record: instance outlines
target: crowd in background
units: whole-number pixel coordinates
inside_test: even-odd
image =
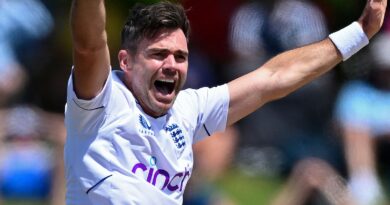
[[[386,191],[390,186],[389,175],[390,117],[390,19],[388,14],[384,28],[372,41],[370,45],[346,62],[341,63],[337,68],[283,99],[270,103],[220,134],[195,145],[195,168],[184,204],[191,205],[234,204],[234,202],[217,194],[212,184],[228,167],[234,166],[249,175],[279,176],[287,178],[285,186],[273,203],[277,205],[312,204],[339,204],[334,192],[350,204],[371,205],[386,203]],[[71,1],[27,0],[0,0],[0,204],[10,199],[42,199],[51,204],[64,204],[64,180],[62,150],[65,138],[63,115],[66,96],[66,85],[72,66],[71,37],[68,20]],[[181,0],[191,22],[189,72],[186,87],[196,88],[224,83],[253,70],[278,53],[324,39],[330,32],[342,28],[358,18],[366,1],[339,0]],[[113,67],[117,68],[116,56],[120,42],[120,32],[129,8],[137,2],[151,3],[157,0],[107,0],[107,29]],[[333,183],[333,190],[329,190],[328,182],[332,179],[345,179]],[[321,197],[314,196],[317,192],[322,193]]]

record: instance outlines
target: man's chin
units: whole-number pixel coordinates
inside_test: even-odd
[[[144,108],[144,111],[149,115],[153,117],[160,117],[166,114],[172,106],[173,105],[172,101],[168,102],[165,102],[155,101],[152,106],[151,106],[147,109]]]
[[[165,103],[159,102],[157,106],[159,111],[161,114],[162,115],[166,114],[167,113],[170,108],[171,110],[171,108],[173,104],[172,102],[168,103]]]
[[[170,109],[171,109],[177,96],[175,92],[172,93],[168,95],[163,95],[160,93],[154,93],[151,97],[153,105],[152,105],[154,113],[159,116],[165,115],[168,111]]]

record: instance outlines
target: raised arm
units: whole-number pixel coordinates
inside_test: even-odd
[[[266,103],[273,100],[283,97],[299,88],[324,73],[328,71],[336,65],[343,59],[341,54],[331,40],[328,38],[322,41],[296,49],[288,51],[276,56],[254,71],[228,83],[230,97],[230,101],[228,119],[228,124],[230,125],[251,113]],[[358,22],[362,27],[368,38],[372,38],[373,35],[378,32],[382,25],[387,4],[387,0],[368,0],[364,11]]]
[[[106,18],[104,0],[73,0],[71,14],[71,24],[73,48],[74,72],[74,89],[79,98],[86,99],[90,99],[96,96],[103,87],[108,75],[110,71],[110,62],[109,51],[107,43],[107,37],[105,28]]]

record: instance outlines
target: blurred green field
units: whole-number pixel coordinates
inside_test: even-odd
[[[241,172],[237,170],[231,170],[222,178],[217,182],[217,186],[237,205],[258,205],[260,204],[265,205],[269,204],[281,188],[282,183],[283,183],[282,179],[278,178],[269,177],[251,176],[246,175]]]
[[[249,176],[244,174],[236,169],[232,169],[225,174],[217,183],[217,187],[221,189],[224,195],[228,196],[237,205],[257,205],[261,204],[265,205],[270,204],[271,200],[281,188],[282,180],[278,178],[253,176]],[[9,201],[3,201],[2,205],[49,205],[46,201],[14,201],[7,200]]]

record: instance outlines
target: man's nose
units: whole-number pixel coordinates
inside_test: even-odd
[[[165,74],[175,74],[177,70],[177,66],[176,68],[177,63],[174,55],[171,54],[167,56],[164,62],[163,71],[167,73]]]
[[[166,58],[164,63],[166,63],[164,64],[168,67],[175,67],[176,63],[176,60],[174,55],[173,54],[169,54]]]

